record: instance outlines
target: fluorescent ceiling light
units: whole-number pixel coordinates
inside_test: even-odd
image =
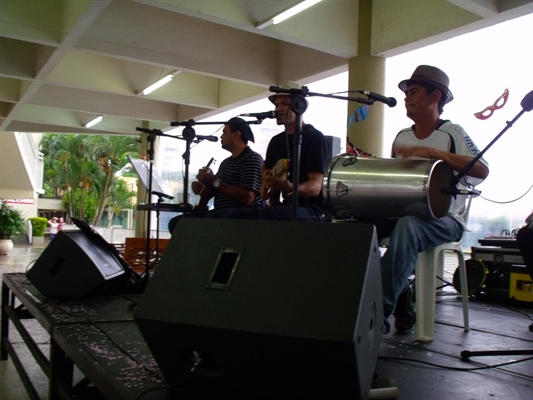
[[[272,18],[272,22],[274,25],[279,23],[291,17],[312,6],[321,1],[322,0],[306,0],[302,2],[291,8]]]
[[[174,75],[175,74],[169,74],[163,78],[148,87],[141,92],[142,95],[147,95],[162,86],[169,82],[173,79]]]
[[[104,116],[100,115],[98,116],[84,125],[85,128],[89,128],[97,124],[102,121],[103,117]]]

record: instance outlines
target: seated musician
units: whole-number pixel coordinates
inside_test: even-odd
[[[294,189],[294,183],[292,179],[293,141],[296,125],[296,115],[291,109],[291,94],[279,93],[269,96],[269,100],[274,104],[277,115],[276,120],[278,125],[285,125],[285,131],[273,137],[268,145],[265,162],[262,168],[262,197],[269,200],[271,206],[261,209],[231,211],[226,218],[245,219],[292,220],[290,204],[294,201],[292,194]],[[311,125],[302,122],[300,161],[298,189],[298,203],[296,220],[315,222],[323,222],[328,218],[322,195],[322,187],[324,174],[330,159],[330,150],[325,136]],[[301,89],[300,84],[289,81],[280,87],[286,89]],[[279,203],[280,193],[283,201]]]
[[[221,138],[222,148],[230,152],[231,156],[222,161],[216,176],[210,168],[203,168],[199,170],[196,181],[192,182],[191,187],[194,193],[201,196],[200,204],[207,205],[208,200],[214,197],[214,210],[200,209],[185,215],[185,217],[202,218],[222,218],[229,212],[236,209],[261,208],[265,206],[265,201],[260,198],[262,156],[248,147],[248,141],[254,142],[254,135],[249,125],[242,118],[234,117],[225,124]],[[170,219],[168,226],[170,232],[174,234],[174,228],[182,215]]]
[[[414,121],[414,125],[399,132],[394,141],[392,148],[392,157],[442,160],[458,173],[480,152],[462,127],[447,120],[441,119],[444,105],[454,99],[449,87],[449,78],[444,72],[433,66],[421,65],[416,68],[410,79],[401,81],[398,86],[405,94],[405,106],[407,116]],[[413,294],[408,279],[414,271],[419,253],[444,243],[460,240],[465,227],[462,217],[465,207],[465,195],[457,195],[452,201],[448,214],[439,221],[429,216],[414,214],[404,216],[398,220],[389,235],[385,235],[377,229],[380,236],[390,236],[390,244],[381,261],[381,269],[383,285],[385,330],[389,331],[388,316],[394,312],[396,330],[402,332],[410,330],[416,321],[413,305]],[[458,185],[464,187],[481,183],[489,174],[488,165],[482,157],[468,172]]]

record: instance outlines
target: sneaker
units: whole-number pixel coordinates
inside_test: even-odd
[[[397,300],[396,307],[394,312],[395,320],[395,327],[398,332],[403,333],[411,330],[415,324],[416,320],[416,314],[414,308],[414,293],[413,289],[410,284],[409,287],[401,293]]]

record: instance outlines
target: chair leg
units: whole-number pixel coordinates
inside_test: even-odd
[[[432,250],[428,250],[419,254],[415,272],[416,280],[415,288],[416,294],[416,338],[420,341],[432,341],[434,333],[435,307],[436,297],[436,288],[435,281],[437,266],[436,253]]]
[[[463,310],[464,328],[465,331],[469,331],[468,293],[468,287],[466,267],[463,251],[456,251],[459,261],[460,282],[461,290],[461,294]]]

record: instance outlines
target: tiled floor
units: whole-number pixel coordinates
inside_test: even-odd
[[[25,272],[32,262],[37,260],[45,248],[48,243],[48,241],[43,245],[38,246],[26,245],[17,245],[12,249],[8,255],[0,255],[0,278],[5,273]],[[5,400],[24,400],[30,398],[25,389],[11,360],[6,361],[0,361],[0,399]],[[21,356],[22,360],[30,375],[36,384],[36,388],[41,399],[48,399],[48,382],[47,378],[36,363],[24,344],[21,338],[17,338],[14,345]],[[44,330],[34,320],[31,326],[32,335],[36,335],[39,346],[44,353],[47,354],[49,345],[49,337]],[[16,332],[13,328],[12,332]]]

